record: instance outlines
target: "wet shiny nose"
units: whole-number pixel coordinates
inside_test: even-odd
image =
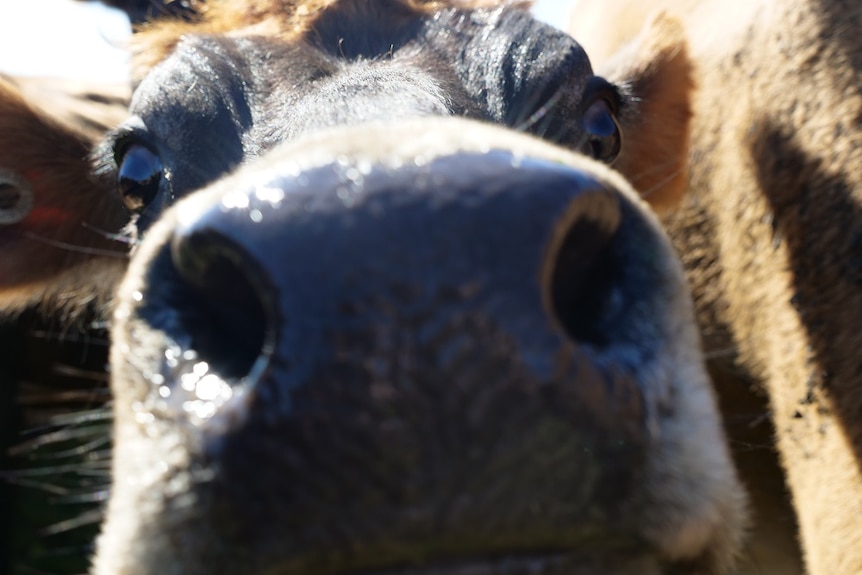
[[[269,356],[293,330],[303,326],[306,334],[317,333],[322,321],[347,325],[360,310],[375,306],[378,313],[394,312],[406,300],[424,300],[440,315],[471,293],[485,295],[491,316],[513,315],[513,329],[522,332],[537,322],[545,332],[551,323],[579,342],[599,344],[604,340],[596,325],[604,304],[614,263],[606,250],[620,223],[619,199],[598,180],[578,170],[549,162],[518,157],[502,150],[488,154],[460,154],[437,158],[426,165],[409,164],[396,168],[341,164],[324,166],[297,176],[280,176],[253,187],[225,194],[220,203],[175,231],[170,246],[178,291],[186,293],[181,310],[193,349],[228,378],[242,379],[262,356]]]
[[[310,160],[290,147],[181,203],[147,234],[139,283],[126,285],[128,316],[122,323],[130,341],[161,341],[143,362],[120,361],[114,376],[126,380],[129,368],[160,384],[157,391],[134,385],[121,389],[142,398],[160,433],[184,437],[182,469],[206,469],[207,479],[195,485],[194,500],[172,510],[216,528],[227,549],[269,549],[275,556],[253,558],[258,566],[286,562],[280,573],[372,572],[406,564],[580,550],[592,558],[593,541],[610,539],[621,548],[643,551],[640,535],[620,527],[645,472],[649,416],[628,349],[662,339],[648,330],[664,328],[643,318],[656,314],[652,289],[667,272],[650,263],[667,249],[653,227],[596,165],[536,144],[537,154],[484,144],[447,145],[428,155],[402,150],[392,148],[374,155],[355,149],[333,154],[330,139]],[[210,549],[193,552],[214,562]]]
[[[700,358],[695,328],[680,269],[660,228],[624,181],[594,162],[522,135],[477,123],[436,119],[323,132],[280,147],[172,207],[147,231],[118,294],[111,368],[117,426],[114,493],[100,546],[137,550],[134,556],[115,554],[131,574],[177,570],[186,573],[303,575],[472,573],[476,575],[659,573],[711,524],[723,524],[722,504],[733,499],[734,480],[723,451],[704,451],[703,446],[723,444]]]

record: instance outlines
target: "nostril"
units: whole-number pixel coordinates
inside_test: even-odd
[[[179,288],[183,302],[179,310],[183,329],[190,339],[190,346],[201,360],[205,361],[225,380],[239,380],[251,372],[258,358],[264,356],[271,326],[268,320],[272,304],[264,275],[256,263],[243,248],[222,233],[207,227],[201,229],[179,230],[174,233],[171,248],[171,257],[174,269],[179,276]]]
[[[614,300],[614,283],[619,276],[621,263],[614,255],[613,242],[620,225],[620,212],[619,199],[614,195],[606,193],[585,194],[573,202],[568,214],[557,223],[554,239],[547,256],[548,270],[545,275],[553,313],[568,335],[576,341],[601,346],[607,344],[607,336],[601,328],[607,322]]]

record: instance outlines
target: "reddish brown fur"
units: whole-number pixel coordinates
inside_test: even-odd
[[[60,307],[72,311],[109,293],[93,286],[111,285],[125,266],[124,246],[106,236],[120,231],[126,217],[118,200],[90,179],[87,157],[102,122],[116,122],[120,115],[111,105],[85,106],[77,110],[56,105],[64,99],[78,101],[76,97],[61,96],[63,89],[47,88],[32,80],[25,82],[27,93],[7,79],[0,78],[0,168],[24,178],[32,187],[36,202],[32,213],[20,223],[0,226],[0,245],[4,245],[4,254],[0,262],[0,312],[13,312],[37,302],[48,308]],[[42,96],[56,112],[51,115],[32,104]],[[82,116],[89,119],[85,125],[77,119]],[[102,109],[102,118],[97,117],[96,108]]]
[[[126,118],[129,95],[129,87],[124,84],[113,84],[86,82],[73,79],[41,77],[13,77],[0,74],[0,78],[14,85],[21,93],[23,99],[40,113],[49,115],[53,119],[61,122],[70,133],[82,135],[90,145],[101,140],[107,130],[117,125]]]
[[[653,208],[661,212],[677,204],[685,189],[686,177],[685,154],[688,148],[688,128],[691,117],[691,93],[694,88],[693,71],[686,46],[683,41],[684,31],[677,21],[670,19],[660,19],[655,24],[656,32],[637,45],[637,52],[626,60],[624,69],[619,70],[618,79],[632,79],[629,89],[641,99],[637,112],[625,125],[623,150],[614,167],[627,176]]]

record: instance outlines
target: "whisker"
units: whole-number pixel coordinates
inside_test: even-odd
[[[125,259],[129,257],[129,253],[119,252],[108,250],[79,246],[65,242],[54,240],[28,232],[23,234],[30,239],[58,248],[73,252],[96,256],[106,257],[123,258]]]
[[[111,461],[112,453],[109,449],[102,452],[99,452],[97,461],[94,463],[87,462],[87,467],[80,469],[76,472],[77,476],[81,478],[97,478],[103,485],[107,485],[110,481],[112,468]]]
[[[673,159],[668,161],[663,163],[658,163],[654,164],[648,169],[643,170],[632,176],[628,179],[633,183],[634,183],[638,180],[654,174],[665,170],[676,163]]]
[[[669,182],[681,173],[681,170],[678,169],[673,171],[667,176],[663,178],[653,186],[650,188],[639,193],[642,198],[647,198],[651,195],[665,186]],[[635,184],[635,190],[637,187]]]
[[[50,422],[28,430],[27,435],[37,435],[37,437],[22,443],[10,449],[10,453],[16,454],[24,452],[45,444],[65,441],[71,439],[83,438],[97,436],[105,431],[102,427],[94,425],[86,425],[82,424],[109,422],[112,417],[110,410],[105,407],[99,407],[94,409],[56,415],[51,418]]]
[[[98,388],[98,389],[83,391],[72,390],[59,392],[51,390],[41,390],[26,392],[22,392],[17,399],[16,402],[23,407],[30,407],[48,404],[60,404],[65,405],[98,402],[102,403],[106,401],[110,398],[110,391],[106,388]],[[107,380],[106,374],[103,379]]]
[[[729,348],[711,350],[703,352],[703,356],[705,360],[728,358],[736,357],[738,351],[736,347],[727,347]]]
[[[64,486],[21,478],[15,471],[11,472],[3,472],[0,476],[10,484],[35,490],[55,496],[60,497],[68,495],[73,491]]]
[[[115,233],[107,231],[92,225],[87,222],[81,222],[82,227],[98,234],[103,238],[134,246],[139,245],[140,241],[127,235],[120,233]]]
[[[535,125],[546,116],[550,109],[549,104],[544,104],[540,106],[533,112],[525,118],[519,119],[514,126],[514,130],[518,132],[525,132]]]
[[[531,128],[538,125],[539,122],[549,120],[548,115],[562,97],[562,89],[558,88],[545,104],[542,105],[526,118],[518,122],[514,127],[515,131],[520,132],[526,132]],[[526,109],[532,108],[531,101]],[[538,93],[534,99],[539,99]]]
[[[58,341],[72,343],[82,343],[86,345],[107,347],[110,343],[109,339],[102,337],[95,337],[89,334],[81,334],[74,332],[59,332],[41,329],[34,329],[28,333],[34,338],[49,341]]]
[[[758,452],[766,450],[774,450],[774,443],[754,443],[731,439],[728,439],[734,453],[743,453]]]
[[[758,426],[767,421],[769,421],[773,414],[772,410],[767,410],[759,415],[759,416],[755,418],[748,423],[748,428],[752,429]]]
[[[74,473],[83,465],[79,462],[62,465],[53,465],[47,467],[32,469],[23,469],[0,472],[0,477],[12,483],[21,484],[28,478],[47,477],[55,477],[60,474],[67,473]]]
[[[53,417],[50,425],[55,426],[74,425],[87,423],[107,421],[111,419],[112,415],[110,411],[101,406],[94,409],[60,415]]]
[[[106,429],[102,428],[91,428],[66,428],[53,432],[46,433],[28,441],[22,442],[15,446],[8,449],[7,453],[12,456],[20,456],[38,449],[46,445],[73,440],[85,440],[93,441],[101,437],[106,433]],[[45,470],[49,475],[52,470],[39,469],[16,472],[12,473],[25,475],[34,474],[40,474]]]
[[[95,438],[70,448],[58,451],[52,451],[44,455],[40,455],[36,458],[40,461],[53,461],[79,457],[87,454],[88,464],[93,464],[104,458],[106,462],[110,454],[109,449],[102,449],[110,446],[110,439],[105,433],[99,433]]]
[[[75,366],[63,363],[58,363],[52,367],[52,372],[58,375],[68,377],[80,378],[98,382],[107,383],[109,379],[108,374],[103,371],[98,371],[80,368]],[[91,390],[89,393],[93,393],[101,390]]]
[[[62,496],[57,499],[55,503],[62,504],[85,504],[102,503],[108,500],[110,490],[103,488]]]
[[[104,516],[104,512],[101,508],[80,514],[73,518],[59,522],[41,530],[40,533],[45,536],[55,535],[61,533],[73,530],[82,527],[100,523]]]

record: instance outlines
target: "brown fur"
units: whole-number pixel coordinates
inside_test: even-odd
[[[642,517],[628,517],[641,537],[659,549],[663,560],[690,571],[720,572],[732,563],[744,520],[744,497],[724,457],[723,439],[708,432],[711,404],[709,393],[701,396],[698,347],[688,319],[683,291],[673,292],[665,313],[654,314],[657,323],[666,319],[674,325],[669,345],[686,349],[684,356],[669,361],[667,382],[645,370],[644,385],[668,386],[667,419],[649,440],[654,446],[642,486],[650,502]],[[136,386],[142,376],[136,359],[156,349],[158,342],[129,336],[125,320],[134,316],[136,302],[146,299],[147,265],[175,228],[177,213],[193,211],[197,202],[209,201],[219,185],[230,186],[237,180],[225,180],[209,191],[192,192],[189,198],[160,218],[150,230],[122,287],[115,334],[113,384],[117,399],[115,485],[94,571],[102,574],[174,570],[178,560],[195,561],[172,554],[179,549],[190,556],[213,545],[213,539],[176,516],[151,500],[172,489],[195,498],[196,484],[163,485],[164,477],[150,471],[166,461],[157,440],[139,435],[141,419],[128,411],[142,389]],[[684,178],[682,154],[686,148],[685,131],[689,121],[690,68],[686,51],[680,48],[681,28],[667,19],[660,40],[650,44],[628,68],[631,92],[642,100],[620,120],[630,135],[618,167],[642,178],[634,181],[652,192],[648,197],[658,208],[666,208],[678,200]],[[313,29],[328,10],[380,12],[373,0],[354,0],[350,2],[222,2],[191,21],[161,21],[143,27],[135,41],[137,78],[166,57],[184,35],[239,34],[284,38]],[[435,134],[430,122],[394,132],[411,136],[392,139],[392,125],[362,132],[357,128],[338,135],[326,134],[285,147],[303,165],[307,158],[362,157],[372,163],[413,161],[424,141],[411,134]],[[512,140],[514,150],[521,135],[462,122],[450,125],[440,150],[425,148],[422,153],[467,149],[471,137],[481,136],[481,142]],[[450,6],[479,5],[475,3],[391,1],[385,5],[413,15]],[[582,165],[585,172],[604,174],[604,169],[577,158],[555,156],[558,152],[540,152],[570,165]],[[601,181],[627,199],[632,192],[616,175],[606,174]],[[673,268],[669,253],[658,250],[651,257]],[[251,165],[231,177],[241,180],[261,165]],[[187,569],[210,569],[203,563],[187,565]],[[681,288],[669,276],[666,288]],[[623,572],[645,572],[629,565]],[[648,572],[657,572],[666,566],[653,565]],[[589,572],[590,565],[578,566],[578,572]],[[228,543],[219,552],[233,553]],[[713,504],[709,498],[716,494],[719,504]],[[188,462],[178,461],[177,470]]]
[[[45,495],[44,488],[73,493],[92,492],[100,458],[107,458],[107,450],[83,446],[80,459],[62,464],[41,454],[76,451],[68,441],[86,434],[83,411],[96,414],[107,397],[105,366],[107,349],[104,333],[90,329],[92,320],[101,320],[114,283],[125,268],[127,245],[107,238],[118,231],[127,217],[111,185],[104,186],[89,179],[89,156],[91,145],[126,117],[129,88],[124,86],[87,83],[66,79],[0,76],[0,173],[6,205],[10,196],[9,182],[22,183],[35,195],[32,212],[14,225],[7,216],[0,226],[0,443],[0,572],[82,572],[86,570],[85,543],[99,517],[98,507],[58,505]],[[50,476],[47,483],[34,488],[25,477],[28,466]],[[58,562],[57,549],[71,550]],[[100,429],[107,439],[107,425]],[[56,525],[65,525],[48,535]]]
[[[38,303],[49,309],[60,307],[70,313],[109,294],[102,286],[112,284],[125,265],[125,246],[106,236],[120,232],[126,216],[118,199],[90,179],[87,157],[94,140],[120,119],[121,108],[114,95],[106,96],[104,105],[76,94],[78,86],[30,79],[21,81],[21,86],[0,76],[0,170],[16,175],[31,186],[35,199],[33,212],[20,223],[0,225],[0,242],[3,246],[3,256],[0,260],[0,313],[16,312],[28,305]],[[51,114],[36,106],[37,101],[51,108]]]
[[[631,119],[625,124],[623,149],[614,166],[622,173],[630,176],[631,181],[655,210],[663,211],[677,204],[685,189],[686,179],[685,154],[688,148],[688,127],[691,116],[690,97],[694,87],[693,72],[686,45],[682,40],[684,31],[677,21],[670,19],[660,19],[654,24],[655,32],[647,36],[637,47],[637,53],[627,60],[625,70],[618,70],[618,78],[629,83],[629,89],[641,99],[641,104]]]
[[[691,92],[694,87],[692,67],[683,38],[684,31],[674,19],[665,19],[657,23],[661,33],[650,34],[644,43],[639,44],[637,56],[627,59],[625,70],[619,70],[618,77],[637,98],[627,117],[622,118],[625,140],[623,150],[613,166],[622,173],[631,176],[632,182],[654,209],[661,211],[676,204],[684,191],[686,180],[685,154],[688,148],[688,127],[691,115]],[[217,3],[214,9],[201,0],[193,0],[188,3],[197,16],[186,20],[174,18],[157,19],[139,27],[132,41],[133,61],[133,77],[138,81],[155,65],[169,55],[183,36],[189,34],[262,34],[287,40],[307,32],[327,9],[362,11],[374,6],[375,0],[361,0],[353,3],[334,0],[227,0]],[[407,16],[432,13],[445,8],[475,8],[511,5],[527,8],[531,0],[396,0]]]
[[[250,33],[290,39],[308,31],[317,17],[337,3],[337,0],[222,0],[213,7],[200,0],[192,0],[189,4],[196,16],[185,21],[173,19],[158,19],[140,26],[132,44],[133,58],[133,77],[138,80],[152,67],[167,56],[184,34],[233,34],[242,29],[249,29]],[[406,12],[429,14],[447,7],[473,8],[491,7],[505,3],[528,6],[528,0],[397,0]],[[345,10],[345,3],[341,2],[338,9]],[[373,5],[374,0],[365,0]]]
[[[773,2],[712,2],[670,1],[650,4],[650,9],[664,9],[683,21],[698,70],[688,195],[666,222],[688,269],[708,350],[736,358],[735,365],[717,365],[718,369],[739,369],[763,385],[769,397],[777,444],[799,522],[799,533],[808,571],[813,575],[862,573],[862,360],[859,324],[862,317],[862,230],[862,128],[862,88],[860,84],[862,11],[856,3],[837,0]],[[608,56],[634,36],[648,14],[642,2],[592,3],[594,20],[575,18],[573,28],[593,55]],[[605,61],[614,70],[625,58]],[[577,6],[577,15],[591,7]]]
[[[72,134],[78,134],[86,139],[89,145],[100,140],[108,130],[116,126],[125,119],[130,94],[129,87],[124,84],[115,84],[84,82],[73,79],[42,77],[13,77],[0,74],[1,78],[14,85],[31,107],[59,122]]]

